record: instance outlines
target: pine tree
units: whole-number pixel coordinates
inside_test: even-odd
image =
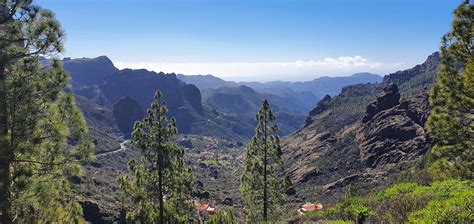
[[[474,9],[474,5],[465,2],[458,7],[455,11],[455,17],[452,23],[452,30],[442,38],[441,53],[441,60],[436,83],[431,90],[430,97],[430,102],[433,107],[426,126],[435,140],[435,144],[430,151],[437,160],[431,165],[430,170],[434,177],[439,178],[473,178],[474,144],[474,100],[473,96],[474,58],[473,52]]]
[[[142,155],[140,161],[132,160],[129,162],[129,166],[135,177],[122,176],[119,180],[122,188],[131,198],[135,208],[127,214],[127,219],[134,222],[145,223],[179,223],[186,222],[191,208],[190,188],[191,178],[190,169],[184,164],[184,149],[172,142],[171,138],[177,134],[176,124],[174,118],[170,119],[166,118],[166,114],[168,110],[161,98],[161,94],[158,90],[155,95],[154,100],[147,112],[148,116],[141,121],[135,123],[134,130],[132,134],[133,144],[142,150]]]
[[[0,5],[0,223],[23,223],[54,222],[58,223],[81,222],[82,210],[73,195],[70,184],[67,178],[81,173],[80,162],[92,158],[93,146],[90,142],[82,140],[87,131],[87,126],[71,95],[63,91],[67,85],[67,74],[61,67],[58,61],[53,61],[49,67],[43,68],[39,61],[39,55],[54,55],[62,51],[62,42],[64,33],[52,12],[38,7],[27,0],[1,0]]]
[[[283,171],[283,165],[281,148],[279,138],[276,133],[278,128],[275,122],[276,118],[273,114],[268,101],[264,100],[256,117],[257,123],[256,132],[247,147],[244,159],[244,172],[241,177],[241,191],[243,195],[246,207],[247,221],[253,223],[262,221],[267,222],[271,216],[274,218],[278,215],[276,211],[278,204],[282,201],[286,187],[286,183],[285,178],[281,178]]]

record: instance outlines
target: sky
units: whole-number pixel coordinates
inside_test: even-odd
[[[441,36],[449,31],[453,10],[461,1],[457,0],[238,0],[56,0],[36,0],[37,4],[54,12],[66,33],[64,58],[108,56],[118,68],[144,68],[148,70],[181,73],[186,75],[211,74],[227,80],[240,81],[271,81],[275,80],[294,81],[310,80],[322,76],[344,76],[359,72],[369,72],[384,75],[422,63],[432,53],[438,50]]]

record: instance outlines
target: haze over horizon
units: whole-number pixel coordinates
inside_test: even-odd
[[[117,67],[179,73],[187,75],[210,74],[229,81],[305,81],[324,76],[345,76],[360,72],[369,72],[382,75],[409,68],[424,61],[428,55],[438,50],[440,36],[444,34],[452,18],[452,10],[458,1],[389,0],[381,4],[374,0],[351,1],[347,0],[337,0],[329,2],[315,1],[294,1],[274,0],[271,5],[263,1],[166,1],[139,0],[133,6],[124,1],[37,0],[38,4],[55,12],[67,34],[64,57],[95,57],[106,54]]]

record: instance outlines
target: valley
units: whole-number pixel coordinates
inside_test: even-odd
[[[111,223],[167,224],[196,223],[200,224],[281,223],[297,224],[446,223],[474,223],[474,5],[468,0],[455,4],[450,1],[424,3],[389,1],[377,5],[370,1],[295,1],[84,1],[0,0],[0,224],[47,223],[107,224]]]
[[[382,83],[364,83],[344,86],[337,95],[326,95],[318,103],[302,102],[304,97],[292,96],[294,92],[274,95],[263,90],[257,91],[247,86],[236,84],[201,90],[179,81],[174,74],[152,73],[145,71],[127,71],[109,75],[92,86],[74,82],[74,77],[80,74],[72,75],[74,84],[72,90],[78,97],[78,104],[85,115],[92,131],[90,137],[96,144],[96,161],[85,166],[88,179],[83,180],[84,201],[97,205],[94,213],[101,214],[88,218],[97,222],[119,220],[122,210],[128,206],[119,189],[116,179],[120,174],[128,172],[127,161],[132,157],[137,158],[139,151],[128,144],[130,140],[124,140],[131,132],[125,133],[119,127],[122,121],[129,126],[144,116],[142,112],[129,113],[133,111],[142,111],[147,100],[138,94],[149,95],[153,88],[160,89],[160,81],[147,93],[119,91],[112,94],[107,92],[122,88],[119,80],[132,75],[136,81],[127,79],[127,86],[133,89],[134,82],[144,90],[140,75],[149,80],[155,77],[185,88],[195,88],[198,92],[193,103],[184,95],[175,95],[183,98],[168,98],[172,103],[168,104],[172,112],[189,124],[178,125],[178,131],[183,133],[177,137],[176,142],[186,149],[186,163],[192,168],[194,201],[208,203],[217,209],[233,211],[239,218],[245,215],[240,212],[244,205],[239,190],[239,180],[243,169],[242,159],[248,139],[252,135],[255,124],[252,118],[257,111],[259,102],[267,97],[274,105],[282,137],[285,166],[293,184],[288,196],[292,200],[284,207],[291,211],[288,215],[297,216],[296,209],[304,202],[319,202],[326,206],[341,200],[350,185],[357,188],[357,194],[366,195],[396,181],[407,167],[413,166],[425,152],[430,143],[423,128],[429,109],[427,105],[426,88],[433,84],[439,61],[439,53],[434,53],[424,63],[406,71],[402,71],[385,76]],[[407,136],[402,139],[397,139],[387,133],[407,130]],[[373,147],[383,141],[398,148],[390,149],[379,145],[385,152]],[[390,119],[407,120],[407,125],[389,123]],[[94,89],[93,93],[84,94],[83,89]],[[199,84],[199,75],[191,80]],[[91,66],[82,59],[83,67]],[[400,150],[398,159],[393,154]],[[417,132],[408,135],[414,127]],[[66,64],[77,60],[71,58]],[[317,97],[309,97],[310,102]],[[167,87],[161,91],[167,93]],[[117,102],[123,102],[120,108]],[[100,116],[109,116],[109,120]]]

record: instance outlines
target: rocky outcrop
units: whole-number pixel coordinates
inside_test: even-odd
[[[305,127],[310,125],[313,121],[312,117],[317,115],[320,114],[328,109],[329,109],[329,105],[331,101],[331,96],[327,95],[320,101],[319,101],[314,109],[310,111],[309,115],[306,120],[305,123]]]
[[[380,93],[376,100],[368,105],[366,109],[366,114],[362,120],[363,124],[367,122],[371,119],[379,112],[393,107],[399,104],[400,96],[397,85],[393,83],[391,83],[384,87],[384,88],[382,93]]]
[[[414,166],[421,157],[430,148],[431,140],[424,126],[430,111],[428,100],[428,88],[434,83],[437,66],[437,59],[439,55],[435,53],[428,58],[426,62],[413,68],[385,76],[384,83],[351,85],[343,88],[340,94],[324,101],[330,101],[326,109],[324,102],[314,109],[306,126],[293,134],[283,139],[282,143],[287,173],[291,178],[296,193],[294,197],[303,201],[317,197],[322,203],[331,203],[343,197],[349,185],[356,186],[358,195],[365,195],[387,186],[399,177],[400,172]],[[404,100],[400,102],[402,96]]]
[[[384,77],[383,80],[384,83],[393,83],[400,84],[409,80],[417,76],[423,75],[425,73],[432,73],[432,72],[437,70],[438,65],[440,61],[440,54],[439,52],[435,52],[430,55],[424,63],[417,65],[413,68],[401,71],[398,71]]]
[[[105,77],[112,74],[119,69],[115,68],[112,62],[107,56],[101,56],[96,58],[81,58],[73,59],[65,58],[63,61],[63,66],[65,70],[69,72],[71,77],[74,82],[84,85],[93,85],[97,84]]]
[[[201,103],[201,96],[198,89],[191,84],[184,84],[181,80],[177,79],[175,74],[156,73],[142,69],[137,70],[125,69],[117,72],[103,79],[99,86],[104,94],[110,102],[116,102],[124,96],[128,96],[137,101],[143,111],[146,111],[153,99],[154,94],[158,89],[162,92],[164,100],[169,110],[168,116],[177,118],[177,123],[178,131],[183,134],[191,132],[191,122],[202,119],[201,114],[203,109]]]
[[[119,129],[125,136],[130,137],[135,122],[144,118],[144,112],[140,106],[135,100],[130,97],[123,97],[116,102],[113,106],[113,113]]]
[[[373,168],[380,167],[389,164],[393,164],[403,160],[413,160],[420,155],[425,153],[430,146],[428,133],[424,128],[424,124],[430,110],[427,94],[420,95],[410,100],[404,101],[398,104],[394,105],[400,95],[393,86],[388,89],[377,98],[377,103],[373,106],[369,106],[361,128],[358,132],[356,138],[359,145],[361,161],[367,166]],[[385,102],[382,110],[378,108],[379,102]]]

